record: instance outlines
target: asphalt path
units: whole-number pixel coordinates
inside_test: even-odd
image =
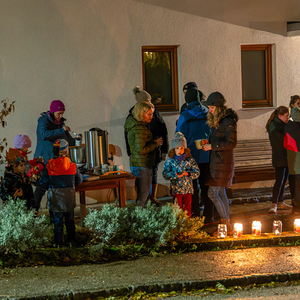
[[[299,284],[294,286],[287,286],[260,288],[245,290],[238,291],[230,294],[214,294],[191,296],[185,296],[167,297],[163,299],[190,300],[202,299],[202,296],[204,299],[215,300],[223,299],[230,300],[241,300],[239,299],[248,300],[290,300],[300,300],[300,288]]]

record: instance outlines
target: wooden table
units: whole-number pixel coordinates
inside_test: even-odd
[[[131,174],[130,175],[125,177],[121,175],[108,176],[104,177],[106,178],[89,181],[84,181],[76,187],[76,192],[80,192],[80,200],[81,222],[81,226],[83,223],[83,221],[86,215],[86,205],[85,192],[90,190],[111,189],[109,188],[118,189],[119,193],[118,192],[119,203],[121,208],[124,208],[126,204],[126,200],[125,181],[128,180],[134,180],[137,178]]]

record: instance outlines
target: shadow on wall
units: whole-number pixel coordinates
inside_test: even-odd
[[[241,109],[236,111],[238,115],[240,120],[254,119],[255,118],[259,117],[259,116],[267,114],[268,118],[269,118],[270,115],[274,110],[273,106],[272,108],[256,109],[249,109],[245,110]]]

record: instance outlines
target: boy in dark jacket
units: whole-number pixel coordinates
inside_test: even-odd
[[[68,142],[62,138],[54,144],[54,158],[51,158],[48,162],[39,183],[44,190],[48,190],[48,208],[52,216],[54,224],[54,240],[55,246],[64,245],[63,236],[63,220],[65,217],[65,222],[68,238],[66,243],[75,246],[79,245],[76,239],[75,233],[74,214],[74,208],[76,207],[75,196],[75,185],[82,183],[82,177],[77,168],[76,164],[70,161],[69,157],[67,157],[68,153]],[[42,192],[40,195],[35,194],[36,199],[43,196]]]

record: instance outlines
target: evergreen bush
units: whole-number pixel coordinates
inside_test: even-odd
[[[203,218],[191,218],[176,205],[166,205],[160,208],[150,203],[143,209],[139,206],[132,205],[122,208],[112,205],[104,205],[101,210],[91,209],[85,219],[84,224],[86,227],[94,232],[95,237],[93,241],[93,250],[97,252],[102,252],[104,247],[110,245],[119,245],[125,242],[140,242],[147,241],[152,242],[153,246],[159,247],[166,245],[169,241],[180,240],[185,240],[191,238],[201,238],[206,237],[206,233],[200,230],[203,225]]]
[[[33,211],[27,209],[24,200],[15,200],[9,199],[0,211],[0,252],[9,252],[18,253],[34,249],[49,241],[50,232],[49,227],[46,223],[46,216],[42,216],[36,217]]]

